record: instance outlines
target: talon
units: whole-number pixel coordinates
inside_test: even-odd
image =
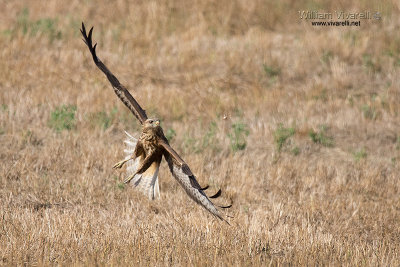
[[[121,168],[127,161],[128,160],[123,160],[117,163],[113,166],[113,169]]]
[[[130,182],[134,177],[136,174],[136,173],[133,174],[129,176],[129,177],[124,180],[124,184],[126,184]]]

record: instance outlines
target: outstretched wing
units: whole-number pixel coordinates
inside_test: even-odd
[[[211,213],[220,219],[226,221],[216,207],[206,195],[194,176],[189,167],[177,153],[173,149],[166,140],[160,140],[159,143],[165,150],[164,156],[168,164],[169,168],[171,172],[174,177],[184,189],[186,192],[194,201],[202,206]],[[220,190],[215,194],[209,198],[216,198],[220,196],[222,190]],[[220,207],[221,208],[229,208],[230,206]]]
[[[111,72],[99,59],[96,54],[96,49],[97,43],[92,46],[92,36],[93,26],[90,30],[88,35],[86,31],[83,21],[82,26],[81,32],[83,36],[85,44],[87,45],[92,55],[94,61],[97,66],[107,77],[113,87],[116,94],[135,116],[139,120],[142,125],[147,118],[145,110],[143,110],[137,102],[128,91]]]

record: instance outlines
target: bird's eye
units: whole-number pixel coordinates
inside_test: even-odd
[[[148,121],[151,123],[153,123],[153,120]]]

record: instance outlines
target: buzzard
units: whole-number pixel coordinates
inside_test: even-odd
[[[112,168],[121,168],[126,162],[128,165],[127,171],[129,175],[123,182],[131,184],[151,199],[155,199],[159,197],[158,171],[162,157],[168,162],[169,169],[173,176],[193,200],[202,206],[213,215],[222,220],[226,221],[222,216],[218,208],[228,208],[232,205],[224,206],[220,206],[214,205],[209,198],[218,198],[221,194],[221,188],[215,195],[208,197],[204,192],[209,186],[202,188],[186,163],[169,144],[160,125],[160,120],[153,118],[148,118],[144,109],[142,109],[138,103],[129,92],[103,63],[96,55],[96,49],[97,43],[93,45],[92,40],[92,36],[93,26],[87,35],[83,22],[81,32],[83,36],[83,40],[88,47],[96,66],[105,74],[112,86],[116,94],[140,122],[142,126],[142,131],[138,140],[127,133],[128,139],[124,142],[129,146],[124,152],[128,154],[125,159],[115,164]]]

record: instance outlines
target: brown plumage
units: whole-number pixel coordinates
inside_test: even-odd
[[[127,133],[128,139],[124,142],[128,145],[126,151],[127,157],[113,166],[120,169],[126,162],[128,164],[127,171],[129,175],[124,182],[129,183],[145,194],[151,199],[155,199],[159,197],[158,171],[163,155],[167,162],[171,173],[186,192],[194,201],[202,206],[212,214],[222,220],[225,220],[221,214],[217,207],[222,208],[229,208],[231,205],[223,207],[214,205],[209,198],[216,198],[220,196],[221,190],[212,196],[208,197],[204,192],[209,186],[202,188],[191,171],[189,167],[173,148],[169,144],[163,132],[158,119],[152,119],[147,117],[146,113],[128,91],[99,59],[96,54],[96,48],[97,44],[92,45],[92,36],[93,26],[87,35],[83,22],[81,31],[85,43],[88,47],[97,66],[106,76],[111,84],[116,94],[121,100],[130,110],[142,125],[142,131],[138,140]]]

